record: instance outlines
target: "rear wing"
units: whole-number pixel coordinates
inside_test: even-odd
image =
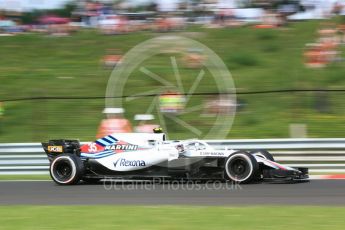
[[[48,155],[49,159],[54,157],[57,155],[65,153],[75,154],[80,155],[80,144],[79,140],[69,140],[61,139],[58,139],[54,140],[50,140],[47,142],[43,142],[41,143],[44,150],[47,155]]]

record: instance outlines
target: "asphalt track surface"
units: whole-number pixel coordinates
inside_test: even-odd
[[[263,204],[272,205],[345,205],[345,180],[314,180],[308,183],[288,184],[259,184],[239,185],[219,183],[214,184],[210,183],[205,184],[175,183],[162,183],[136,182],[132,183],[126,182],[118,182],[102,183],[91,185],[83,184],[71,186],[59,186],[50,181],[0,181],[0,205],[27,204],[56,205],[87,205],[102,204],[107,205],[111,204],[126,205],[234,205],[238,206],[245,205],[259,205]]]

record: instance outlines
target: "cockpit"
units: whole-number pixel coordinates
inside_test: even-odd
[[[208,144],[197,141],[194,141],[196,142],[191,142],[187,144],[186,144],[185,148],[187,149],[185,150],[193,150],[191,151],[203,150],[207,149],[207,145]]]
[[[207,143],[201,142],[203,141],[195,140],[197,141],[193,141],[181,142],[180,144],[176,145],[176,148],[179,152],[180,153],[191,151],[196,151],[205,150],[209,148],[210,148]]]

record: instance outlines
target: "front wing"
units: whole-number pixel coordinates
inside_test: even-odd
[[[309,181],[309,179],[308,168],[295,168],[295,170],[291,170],[273,169],[264,169],[263,172],[263,178],[261,178],[265,181],[272,182],[302,182]]]

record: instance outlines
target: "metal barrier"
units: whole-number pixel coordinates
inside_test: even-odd
[[[207,140],[206,142],[218,149],[230,148],[233,149],[268,149],[274,156],[277,161],[293,166],[309,167],[311,173],[345,173],[345,138],[339,138],[335,139],[250,139],[228,140]],[[48,174],[49,163],[40,143],[10,143],[8,144],[0,144],[0,175],[33,174]]]

